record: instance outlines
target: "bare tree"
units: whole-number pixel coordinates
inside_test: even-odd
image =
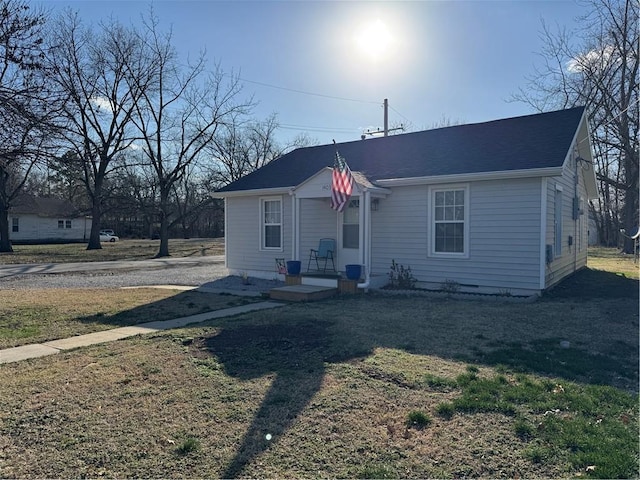
[[[126,28],[113,20],[88,28],[82,25],[76,13],[67,11],[55,24],[50,33],[51,51],[49,63],[53,78],[60,90],[66,94],[68,101],[64,111],[66,119],[65,139],[68,147],[77,154],[68,160],[74,160],[91,202],[92,223],[88,249],[101,249],[99,233],[105,198],[105,181],[114,170],[123,166],[118,160],[126,158],[124,154],[133,143],[137,133],[133,127],[132,117],[138,102],[146,87],[143,82],[127,82],[127,76],[133,74],[132,69],[140,55],[138,36],[131,28]]]
[[[638,124],[640,116],[639,93],[639,39],[638,4],[632,0],[589,0],[585,3],[588,13],[579,19],[581,27],[573,33],[565,30],[553,31],[543,23],[542,36],[545,48],[541,53],[543,63],[528,80],[528,85],[513,96],[515,100],[526,102],[538,111],[581,105],[587,105],[601,198],[590,206],[597,219],[600,238],[610,243],[617,244],[620,227],[630,232],[638,227],[639,214],[638,199]],[[632,242],[626,237],[625,251],[632,252]]]
[[[223,130],[206,149],[213,162],[208,166],[211,182],[217,187],[226,185],[243,177],[267,164],[292,149],[312,145],[313,141],[307,136],[302,135],[295,138],[287,145],[281,146],[276,140],[275,135],[279,126],[276,115],[272,114],[263,121],[240,121],[240,119],[224,126]]]
[[[152,11],[150,18],[145,24],[145,31],[140,38],[144,46],[143,64],[145,74],[132,74],[143,70],[134,70],[128,77],[132,89],[142,91],[140,101],[136,103],[134,121],[141,134],[142,151],[155,172],[159,195],[160,231],[160,245],[157,257],[169,256],[168,234],[171,223],[178,216],[170,200],[173,187],[183,179],[190,166],[201,160],[207,146],[214,141],[220,127],[233,121],[236,116],[246,112],[251,107],[251,102],[238,102],[240,87],[237,78],[227,77],[218,67],[211,73],[206,71],[204,53],[194,63],[187,65],[180,64],[170,33],[163,34],[158,29],[158,22]]]
[[[19,0],[1,0],[0,5],[0,252],[11,252],[12,248],[9,234],[8,213],[12,203],[20,192],[39,159],[48,156],[52,129],[52,118],[55,114],[55,98],[49,98],[43,68],[42,30],[45,23],[45,16],[43,12],[33,11],[27,2]]]

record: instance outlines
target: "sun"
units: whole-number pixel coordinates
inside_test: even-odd
[[[371,60],[375,62],[382,60],[388,55],[394,40],[392,35],[386,24],[379,18],[362,25],[355,35],[355,41],[358,48],[359,52],[365,55]]]

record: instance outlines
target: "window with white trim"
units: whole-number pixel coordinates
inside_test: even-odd
[[[58,229],[64,229],[64,220],[58,220]]]
[[[465,186],[446,189],[431,189],[431,253],[435,255],[445,255],[468,256],[468,188]]]
[[[17,217],[12,217],[12,232],[16,233],[19,232],[19,218]]]
[[[267,250],[282,250],[282,199],[279,197],[261,198],[261,248]]]

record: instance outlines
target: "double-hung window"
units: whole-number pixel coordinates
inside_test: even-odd
[[[19,232],[19,218],[17,217],[12,217],[12,232],[16,233]]]
[[[431,193],[431,255],[447,255],[468,257],[468,206],[469,200],[468,189],[465,185],[460,187],[440,188],[432,188]]]
[[[282,250],[282,239],[283,235],[282,228],[282,199],[278,197],[261,198],[261,248],[265,250]]]

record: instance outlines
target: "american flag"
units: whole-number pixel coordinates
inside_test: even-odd
[[[331,188],[332,192],[331,204],[331,208],[339,212],[342,212],[352,193],[353,189],[353,176],[344,158],[336,151],[336,153],[332,176],[332,184]]]

